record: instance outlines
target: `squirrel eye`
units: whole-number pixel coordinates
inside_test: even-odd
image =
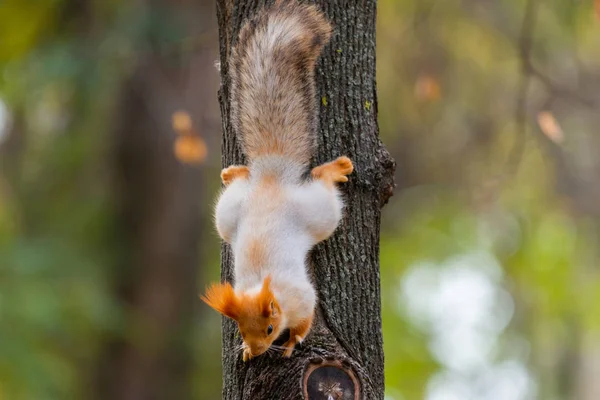
[[[273,331],[273,326],[271,325],[269,325],[267,329],[267,335],[271,335]]]

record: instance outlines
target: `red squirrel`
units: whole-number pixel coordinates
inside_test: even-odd
[[[248,166],[234,165],[222,170],[221,178],[225,188],[220,195],[215,212],[216,227],[222,239],[231,245],[234,256],[234,287],[230,283],[212,284],[201,299],[222,314],[236,321],[243,340],[243,361],[263,354],[287,327],[291,331],[283,355],[289,357],[297,343],[301,343],[311,329],[317,297],[309,276],[306,257],[313,246],[329,237],[337,227],[342,216],[343,202],[335,183],[346,182],[354,167],[349,158],[343,157],[313,168],[309,179],[303,178],[315,151],[318,126],[314,76],[316,62],[331,34],[331,25],[315,6],[284,0],[260,12],[243,26],[229,60],[231,107],[231,122],[249,162]]]

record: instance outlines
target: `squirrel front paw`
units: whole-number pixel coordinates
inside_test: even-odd
[[[249,168],[246,166],[234,166],[229,167],[222,170],[221,174],[221,178],[224,185],[228,185],[234,180],[240,178],[247,179],[249,175]]]
[[[286,349],[283,354],[283,357],[287,358],[291,357],[291,356],[296,344],[298,344],[302,343],[303,339],[300,335],[295,335],[292,339],[292,337],[286,342],[283,345]]]
[[[333,161],[326,163],[314,168],[311,172],[312,178],[323,180],[328,183],[332,184],[338,182],[347,182],[348,180],[347,176],[353,172],[353,166],[352,162],[348,157],[342,156]]]
[[[243,352],[243,361],[245,362],[252,358],[252,356],[249,349],[247,347]]]
[[[288,358],[291,357],[292,354],[296,343],[295,342],[295,341],[290,340],[285,343],[284,343],[283,347],[285,347],[286,348],[282,355],[284,358]]]

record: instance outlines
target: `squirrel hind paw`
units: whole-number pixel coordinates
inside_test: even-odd
[[[335,160],[314,168],[311,173],[314,178],[323,180],[329,182],[336,182],[340,183],[348,181],[347,175],[351,174],[354,169],[352,161],[348,157],[342,156]]]
[[[338,173],[341,175],[348,175],[352,173],[354,169],[352,161],[347,157],[343,156],[337,158],[334,162],[338,169]]]
[[[228,185],[234,180],[239,178],[243,179],[247,179],[249,175],[249,168],[245,166],[231,166],[226,168],[221,171],[221,179],[223,184]]]

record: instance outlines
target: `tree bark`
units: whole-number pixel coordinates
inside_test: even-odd
[[[383,399],[384,386],[380,299],[379,242],[380,210],[393,192],[394,162],[378,138],[376,85],[375,80],[375,35],[376,1],[319,0],[315,1],[333,23],[334,33],[317,66],[317,95],[314,101],[320,103],[320,127],[318,151],[313,161],[314,165],[331,160],[340,155],[347,155],[354,161],[355,170],[347,184],[342,185],[346,205],[344,217],[334,236],[316,247],[311,255],[314,281],[320,298],[315,325],[310,334],[290,359],[265,354],[246,363],[235,349],[241,342],[235,322],[225,318],[223,324],[223,398],[227,400],[242,399],[329,399]],[[268,1],[233,0],[218,0],[217,9],[220,37],[221,85],[219,93],[223,126],[222,167],[245,162],[230,122],[229,86],[227,62],[231,48],[243,23]],[[233,281],[232,270],[233,257],[228,244],[222,247],[222,280]]]

